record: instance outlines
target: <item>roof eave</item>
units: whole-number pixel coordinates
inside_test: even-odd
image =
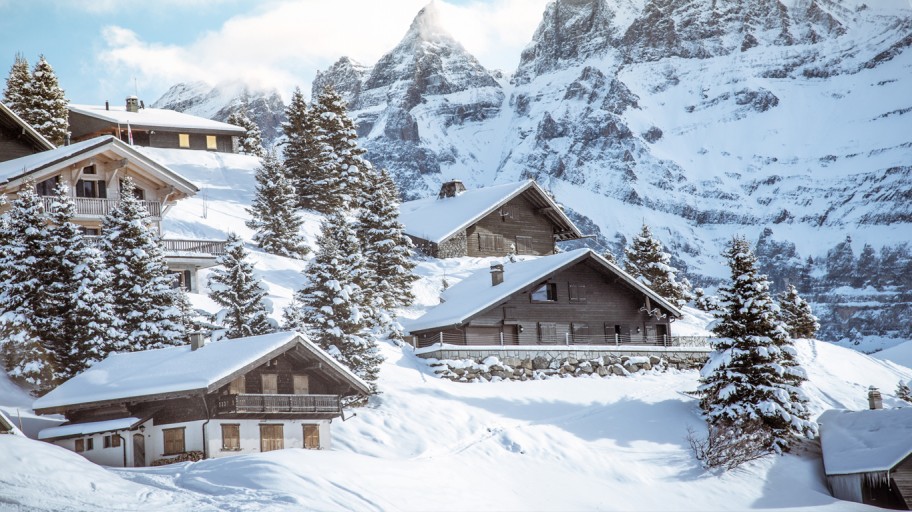
[[[1,102],[0,103],[0,110],[8,114],[23,130],[29,136],[40,146],[44,147],[45,150],[55,149],[57,147],[45,138],[45,137],[35,130],[32,126]]]

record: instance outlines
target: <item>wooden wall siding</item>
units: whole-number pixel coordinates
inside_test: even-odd
[[[912,457],[908,457],[895,467],[891,473],[892,481],[894,487],[902,497],[907,508],[912,508]]]
[[[536,208],[524,197],[520,195],[494,211],[466,230],[467,240],[467,256],[506,256],[510,251],[511,244],[515,244],[517,251],[524,245],[521,241],[517,243],[517,237],[531,237],[531,251],[524,254],[541,255],[553,254],[555,246],[553,234],[554,230],[552,223],[543,215],[536,213]],[[502,235],[502,244],[494,250],[484,250],[480,245],[480,235]]]
[[[68,118],[69,122],[69,129],[72,134],[72,142],[78,142],[99,136],[101,134],[110,134],[117,135],[116,124],[112,126],[110,122],[77,113],[71,111]],[[126,126],[122,126],[123,131],[126,132]]]
[[[10,130],[0,128],[0,162],[14,159],[34,154],[37,152],[28,142],[19,138],[18,134]]]
[[[150,140],[149,145],[153,147],[177,149],[181,149],[179,141],[179,133],[189,133],[189,139],[190,147],[182,149],[207,150],[206,134],[176,131],[155,130],[150,136]],[[217,151],[229,153],[233,152],[233,142],[231,136],[223,135],[216,135],[217,147]]]
[[[143,408],[156,409],[152,417],[154,425],[163,425],[179,423],[191,421],[204,420],[208,417],[204,407],[203,400],[199,397],[191,397],[189,398],[180,398],[146,404]],[[209,409],[214,410],[214,398],[208,398]]]
[[[314,371],[304,370],[305,365],[290,357],[283,354],[276,359],[276,365],[262,365],[252,370],[246,374],[245,380],[246,394],[261,394],[261,374],[277,374],[277,394],[294,394],[293,374],[309,375],[309,394],[337,394],[337,390],[334,390],[331,384]],[[219,392],[227,392],[227,385]]]

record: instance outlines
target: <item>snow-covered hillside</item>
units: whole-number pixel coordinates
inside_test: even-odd
[[[826,490],[820,460],[813,443],[794,454],[768,458],[723,475],[704,472],[692,456],[685,440],[688,427],[702,427],[696,400],[685,393],[697,387],[697,371],[643,372],[630,377],[552,379],[539,381],[462,384],[436,378],[426,363],[406,348],[384,343],[379,395],[347,421],[333,421],[334,449],[326,451],[289,450],[144,469],[103,469],[60,447],[12,436],[0,436],[0,510],[352,510],[678,510],[793,509],[859,510],[867,507],[834,500]],[[220,238],[231,230],[249,239],[244,208],[252,200],[254,158],[197,151],[142,149],[202,187],[200,195],[177,204],[164,219],[166,235]],[[890,395],[898,381],[912,379],[912,370],[820,341],[798,341],[799,359],[811,377],[806,386],[815,416],[829,407],[865,409],[868,385],[881,387],[887,408],[901,404]],[[454,284],[475,269],[488,267],[489,259],[469,258],[419,262],[418,303],[402,314],[412,319],[436,303],[442,278]],[[258,274],[267,282],[276,315],[305,278],[299,273],[306,263],[254,252]],[[0,374],[0,406],[26,408],[29,399]],[[707,319],[693,312],[682,328],[697,333]],[[312,240],[319,222],[316,216],[307,217],[306,234]],[[212,306],[203,296],[193,300],[198,307]]]

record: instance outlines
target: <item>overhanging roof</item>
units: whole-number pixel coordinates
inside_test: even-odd
[[[832,410],[825,411],[818,419],[825,472],[827,476],[888,471],[912,454],[912,408],[863,410],[860,411]]]
[[[17,127],[21,130],[22,134],[32,145],[38,151],[50,150],[56,147],[42,135],[36,131],[33,127],[22,119],[14,112],[0,101],[0,122]]]
[[[133,129],[164,129],[179,130],[183,129],[209,132],[215,134],[240,135],[245,134],[245,129],[234,125],[171,110],[152,108],[143,108],[136,112],[127,111],[123,106],[106,108],[102,106],[90,105],[68,105],[69,112],[98,119],[126,129],[128,122]]]
[[[91,422],[66,424],[41,430],[38,435],[38,440],[48,440],[72,437],[123,430],[130,430],[147,420],[141,418],[133,417],[122,418]]]

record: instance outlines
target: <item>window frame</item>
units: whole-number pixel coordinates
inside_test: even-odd
[[[558,343],[557,328],[557,322],[538,322],[538,338],[539,343],[548,344],[553,344]],[[549,335],[554,336],[550,340],[546,338]]]
[[[206,150],[217,151],[218,147],[217,135],[206,135]]]
[[[492,233],[477,233],[479,252],[492,253],[504,252],[504,238],[502,234]]]
[[[271,394],[278,394],[278,373],[261,373],[260,376],[260,391],[262,395]],[[267,392],[266,383],[267,378],[270,378],[273,382],[272,392]]]
[[[579,303],[587,302],[587,292],[585,284],[575,283],[568,283],[569,301]]]
[[[190,133],[178,133],[178,147],[182,149],[190,149]]]
[[[102,179],[87,179],[81,178],[76,182],[75,189],[75,197],[79,198],[94,199],[107,199],[107,189],[106,182]]]
[[[38,196],[47,197],[55,195],[55,189],[60,182],[60,176],[56,175],[36,183],[35,184],[36,193]]]
[[[320,449],[320,424],[302,424],[303,444],[304,449]]]
[[[533,254],[534,252],[533,242],[534,240],[532,236],[522,235],[518,235],[515,237],[516,249],[516,253],[520,255],[529,254]]]
[[[186,427],[178,427],[172,428],[162,429],[162,435],[163,443],[162,448],[164,456],[178,455],[186,452],[186,440],[185,433]],[[169,441],[168,437],[170,433],[173,435],[179,433],[179,439],[174,438]],[[173,451],[174,445],[179,442],[180,451]]]
[[[85,452],[85,439],[83,438],[79,438],[81,439],[76,439],[74,445],[74,451],[77,453],[81,453]]]
[[[89,451],[94,450],[94,438],[89,436],[86,440],[85,451]]]
[[[240,424],[236,423],[221,423],[221,434],[222,444],[221,451],[241,451],[240,440]],[[235,429],[235,438],[232,439],[226,435],[226,427]],[[236,441],[236,446],[228,446],[227,440]]]
[[[546,282],[540,284],[532,289],[530,292],[530,300],[534,303],[558,303],[557,287],[557,283],[551,282]],[[540,299],[535,297],[537,292],[546,287],[545,295],[546,299]]]
[[[292,376],[293,394],[298,395],[305,395],[310,394],[310,382],[309,375],[305,374],[295,374]],[[303,388],[303,393],[298,391]],[[304,385],[298,385],[302,383]]]
[[[570,329],[571,337],[574,343],[587,342],[591,339],[591,330],[589,322],[575,321],[571,322]]]
[[[259,423],[260,431],[260,452],[264,452],[284,449],[284,424],[280,423]],[[274,437],[267,439],[273,447],[263,450],[267,440],[264,436],[264,429],[269,430],[277,428],[280,435],[279,437]]]
[[[246,394],[246,375],[241,375],[227,384],[227,394],[232,395],[242,394]]]

